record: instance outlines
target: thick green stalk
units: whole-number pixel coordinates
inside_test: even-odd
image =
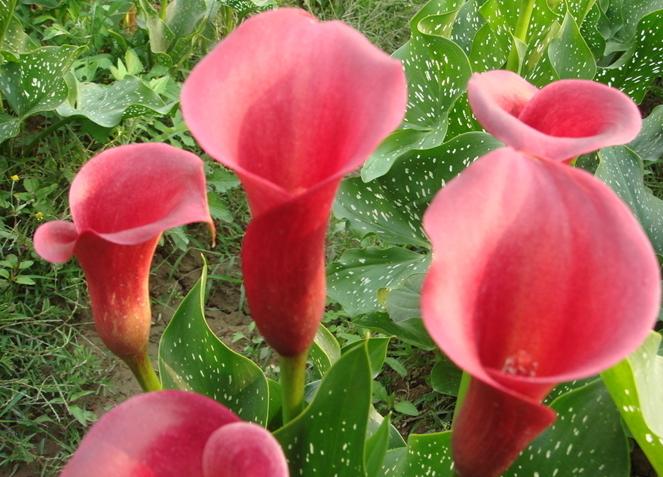
[[[160,10],[159,15],[161,20],[164,21],[166,20],[167,12],[168,0],[161,0],[160,6]]]
[[[291,357],[281,356],[280,363],[280,378],[282,394],[283,425],[299,415],[303,409],[304,405],[305,375],[306,377],[306,364],[308,353],[308,349],[302,353]]]
[[[516,44],[516,39],[522,41],[523,43],[527,43],[527,34],[533,11],[535,4],[535,0],[521,0],[523,1],[518,20],[514,34],[514,39],[508,59],[507,64],[508,69],[517,73],[519,72],[519,56]]]
[[[452,429],[453,429],[467,392],[468,390],[471,379],[471,376],[467,372],[463,372],[461,380],[458,391],[457,399],[452,419]]]
[[[144,353],[136,357],[123,359],[133,373],[142,388],[145,392],[162,390],[161,382],[156,374],[147,352]]]

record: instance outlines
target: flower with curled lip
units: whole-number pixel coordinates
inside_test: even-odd
[[[637,107],[627,96],[618,90],[596,82],[585,80],[559,80],[539,89],[511,71],[498,70],[473,75],[468,84],[468,98],[475,116],[482,126],[495,137],[510,147],[531,156],[558,161],[569,161],[578,156],[609,146],[627,143],[636,136],[641,127],[641,118]]]
[[[265,429],[255,424],[244,422],[219,403],[201,395],[182,391],[158,391],[135,396],[106,413],[89,431],[62,472],[61,477],[260,477],[289,477],[287,463],[282,450],[275,438]]]
[[[207,203],[206,186],[202,161],[195,155],[165,144],[146,143],[121,146],[106,150],[86,163],[75,177],[70,189],[69,200],[73,222],[53,221],[39,226],[34,237],[34,246],[40,256],[53,263],[64,263],[74,255],[85,272],[96,330],[106,346],[130,366],[143,386],[152,389],[159,386],[147,360],[147,349],[151,317],[148,284],[150,266],[159,237],[164,230],[193,222],[205,222],[212,225]]]
[[[556,419],[554,411],[540,403],[556,383],[592,376],[621,360],[643,341],[657,318],[660,302],[660,275],[656,256],[642,228],[628,208],[609,187],[586,172],[563,163],[600,147],[627,142],[636,135],[641,123],[636,107],[624,95],[603,85],[582,81],[561,81],[538,90],[510,72],[491,72],[473,76],[468,87],[470,102],[480,123],[508,146],[480,158],[438,193],[424,216],[424,227],[433,244],[433,261],[422,288],[422,315],[427,329],[440,348],[472,377],[453,430],[452,447],[456,469],[460,477],[498,477],[530,442]]]
[[[303,10],[278,9],[251,17],[223,41],[195,67],[183,87],[181,102],[185,121],[202,148],[214,158],[237,173],[247,194],[252,216],[242,247],[242,264],[248,304],[253,318],[265,340],[283,356],[295,356],[305,352],[311,344],[323,313],[325,298],[324,242],[331,205],[342,177],[359,166],[403,118],[407,99],[405,78],[401,64],[375,47],[359,33],[341,22],[319,22]]]

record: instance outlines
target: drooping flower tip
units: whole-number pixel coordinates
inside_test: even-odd
[[[563,80],[554,82],[539,90],[515,73],[497,70],[484,73],[474,73],[468,84],[468,98],[475,116],[485,129],[508,146],[530,155],[551,160],[568,161],[578,156],[604,147],[628,143],[639,133],[642,121],[638,108],[630,98],[618,90],[596,82],[584,80]]]

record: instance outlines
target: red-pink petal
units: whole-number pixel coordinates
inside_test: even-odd
[[[211,436],[206,445],[203,456],[204,477],[288,477],[289,473],[286,459],[278,442],[267,430],[255,424],[244,422],[239,422],[226,425],[218,430]]]
[[[72,256],[78,235],[75,227],[72,223],[64,221],[52,221],[42,225],[36,230],[33,241],[36,252],[43,258],[48,261],[54,263],[63,263],[69,260]]]
[[[323,311],[325,295],[324,278],[324,237],[333,197],[343,175],[359,166],[389,132],[398,126],[404,114],[407,97],[404,73],[400,63],[379,50],[358,32],[340,22],[320,22],[301,10],[280,9],[253,16],[222,42],[194,68],[182,91],[182,109],[187,124],[202,147],[214,158],[237,172],[247,193],[253,217],[242,249],[242,264],[248,300],[252,315],[267,341],[283,355],[293,355],[310,346]]]
[[[509,466],[521,450],[527,447],[529,443],[555,420],[554,410],[540,404],[536,399],[529,399],[513,395],[473,378],[460,412],[454,423],[454,430],[452,436],[452,449],[456,472],[461,477],[499,477]]]
[[[657,261],[649,241],[631,212],[608,187],[584,171],[549,161],[529,158],[505,147],[489,154],[472,165],[438,194],[424,216],[424,226],[433,243],[434,260],[422,291],[422,311],[425,324],[433,339],[450,358],[476,378],[522,401],[538,398],[530,388],[586,377],[611,366],[636,348],[647,335],[657,316],[660,300],[660,278]],[[455,442],[464,442],[466,437],[456,437]]]
[[[85,232],[78,239],[75,249],[75,255],[85,274],[96,330],[107,348],[122,359],[132,359],[144,355],[147,351],[151,321],[151,311],[149,295],[149,275],[152,259],[159,239],[158,235],[142,243],[131,245],[116,244],[90,232]]]
[[[313,189],[253,219],[247,230],[242,247],[242,264],[246,293],[252,316],[268,343],[284,356],[294,356],[306,350],[312,343],[324,311],[326,292],[324,250],[329,211],[337,188],[338,182],[328,182],[324,186]]]
[[[163,391],[138,395],[129,399],[104,415],[85,436],[78,449],[62,472],[61,477],[203,477],[203,451],[210,436],[222,426],[240,421],[233,413],[215,401],[197,394],[180,391]]]
[[[128,245],[141,243],[158,236],[165,230],[193,222],[204,222],[212,224],[207,204],[205,176],[202,161],[192,153],[161,143],[143,143],[116,147],[105,151],[88,161],[77,174],[70,189],[69,200],[74,223],[79,233],[92,232],[114,243]]]
[[[569,160],[580,155],[613,145],[629,143],[638,133],[641,126],[641,118],[636,105],[626,95],[615,89],[599,83],[583,80],[563,80],[552,83],[539,90],[514,73],[506,71],[493,71],[473,75],[468,84],[468,97],[474,113],[478,120],[485,129],[508,146],[531,155],[552,160]]]
[[[69,196],[74,225],[64,222],[51,222],[40,227],[35,234],[34,242],[37,252],[47,260],[60,263],[75,255],[85,272],[97,331],[108,348],[123,359],[131,359],[146,353],[151,319],[148,283],[151,260],[160,235],[164,230],[193,222],[206,222],[213,228],[208,208],[203,163],[196,155],[161,143],[146,143],[114,147],[96,156],[84,165],[74,179]]]
[[[330,178],[339,177],[360,165],[387,134],[401,123],[406,104],[406,85],[401,64],[378,49],[357,31],[338,21],[321,23],[303,11],[295,9],[279,9],[253,16],[224,40],[194,68],[183,88],[181,101],[185,120],[201,146],[213,157],[256,184],[248,193],[255,214],[265,207],[253,207],[253,202],[261,203],[261,189],[297,194]]]

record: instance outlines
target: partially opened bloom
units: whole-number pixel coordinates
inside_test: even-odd
[[[134,369],[145,365],[146,354],[151,317],[148,284],[150,266],[159,237],[164,230],[193,222],[206,222],[212,224],[208,209],[203,163],[197,156],[165,144],[146,143],[116,147],[99,154],[84,165],[74,179],[69,194],[69,200],[73,222],[55,221],[41,225],[35,233],[34,243],[37,253],[49,262],[62,263],[75,256],[85,273],[92,306],[92,313],[97,331],[106,346]]]
[[[618,90],[596,82],[584,80],[564,80],[553,82],[540,90],[513,72],[497,70],[473,75],[468,84],[468,98],[475,116],[486,130],[508,146],[532,156],[553,160],[568,161],[580,155],[609,146],[627,143],[636,136],[641,126],[641,117],[635,104],[624,94]]]
[[[452,442],[455,463],[460,477],[489,477],[501,475],[524,447],[556,418],[553,411],[540,403],[556,383],[592,376],[617,362],[635,349],[647,335],[658,315],[660,295],[660,275],[654,251],[638,222],[610,188],[585,171],[550,161],[533,159],[506,147],[488,154],[469,167],[438,194],[424,216],[424,226],[433,244],[433,263],[424,282],[422,294],[423,320],[433,339],[448,356],[473,377],[455,426]]]
[[[217,402],[198,394],[181,391],[158,391],[133,397],[108,412],[91,428],[62,472],[61,477],[272,477],[288,477],[288,469],[284,454],[278,443],[270,433],[260,426],[242,421],[229,410]]]
[[[255,16],[241,25],[196,66],[184,85],[181,100],[184,117],[195,138],[211,156],[237,173],[247,193],[252,215],[242,248],[242,264],[248,303],[257,326],[268,342],[283,356],[296,356],[309,348],[321,320],[325,299],[324,242],[330,208],[341,178],[362,163],[387,134],[401,123],[406,104],[406,84],[401,64],[372,45],[358,32],[340,22],[321,23],[302,10],[280,9]]]

